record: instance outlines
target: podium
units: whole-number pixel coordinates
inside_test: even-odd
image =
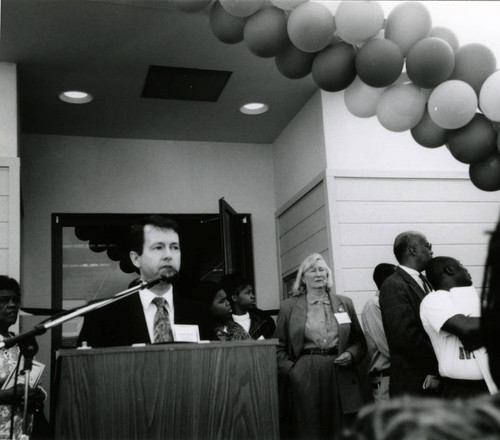
[[[276,354],[276,340],[259,341],[213,342],[206,344],[191,344],[179,343],[141,347],[120,347],[95,349],[61,350],[57,354],[55,431],[57,440],[166,439],[172,440],[229,439],[279,439],[279,426]]]

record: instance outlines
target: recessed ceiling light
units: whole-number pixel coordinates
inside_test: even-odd
[[[250,103],[243,105],[240,109],[241,112],[245,114],[251,115],[255,115],[264,113],[268,111],[269,109],[268,105],[263,103]]]
[[[62,101],[73,104],[83,104],[91,102],[93,100],[93,96],[91,94],[81,91],[66,91],[59,94],[59,97]]]

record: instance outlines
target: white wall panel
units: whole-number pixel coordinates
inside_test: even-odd
[[[475,223],[485,221],[491,222],[492,219],[497,219],[499,211],[499,203],[471,202],[463,202],[421,201],[409,202],[405,200],[397,201],[341,201],[337,203],[339,223],[409,223],[414,224],[417,220],[419,224],[436,223]]]
[[[345,269],[350,268],[373,268],[381,262],[397,264],[393,252],[392,244],[384,246],[342,246],[342,264]],[[476,265],[478,261],[485,262],[487,254],[487,247],[484,245],[455,244],[457,245],[433,245],[434,256],[452,256],[460,261],[466,266],[472,265]],[[387,258],[383,261],[379,260],[382,256]],[[429,236],[427,238],[434,243]]]
[[[9,192],[9,169],[5,167],[1,167],[0,170],[0,196],[8,196]]]
[[[494,192],[488,192],[482,191],[473,186],[468,179],[436,179],[408,178],[401,189],[404,189],[405,201],[416,201],[429,200],[427,195],[432,194],[432,201],[438,201],[449,202],[453,201],[462,202],[468,201],[475,202],[498,202],[498,195]],[[394,184],[396,179],[392,178],[362,179],[353,177],[344,177],[336,182],[336,194],[337,200],[349,201],[347,200],[359,201],[363,200],[370,201],[401,201],[401,191],[395,191]],[[439,191],[436,191],[436,183],[439,182]]]
[[[281,236],[292,229],[319,209],[325,204],[325,198],[323,186],[322,184],[316,186],[302,197],[285,211],[279,215],[278,220],[280,235]]]
[[[9,196],[5,195],[0,195],[0,222],[8,222],[9,220]]]
[[[359,171],[350,176],[348,172],[342,171],[337,176],[334,172],[327,174],[330,216],[333,220],[332,230],[336,231],[336,241],[333,245],[336,277],[342,277],[336,292],[352,297],[359,314],[366,299],[377,291],[372,276],[374,267],[381,262],[396,263],[393,253],[393,240],[399,233],[409,230],[415,230],[424,233],[433,245],[434,255],[451,256],[461,261],[468,269],[478,290],[482,288],[484,267],[490,231],[494,229],[500,213],[500,192],[483,192],[473,186],[467,175],[441,178],[434,173],[415,175],[411,173],[402,173],[393,177],[369,172],[364,175]]]
[[[311,233],[314,233],[324,228],[325,228],[325,207],[323,205],[308,217],[299,223],[280,237],[280,247],[281,255],[298,245],[309,237]]]
[[[5,249],[9,247],[9,224],[6,222],[0,222],[0,247],[1,249]]]
[[[0,275],[8,275],[9,273],[9,253],[8,249],[0,249]]]
[[[325,256],[325,260],[329,263],[328,252],[330,239],[328,234],[324,187],[322,179],[320,182],[312,186],[310,190],[298,195],[296,201],[292,199],[287,207],[277,214],[277,225],[279,241],[280,272],[282,279],[296,271],[302,260],[312,253],[320,253]]]
[[[403,223],[399,224],[393,223],[383,224],[349,223],[338,225],[340,231],[341,245],[381,245],[394,242],[394,229],[407,230],[417,230],[422,228],[422,223]],[[462,244],[462,237],[467,236],[470,244],[486,244],[489,240],[489,233],[495,229],[495,223],[465,223],[461,224],[453,223],[427,223],[423,231],[431,240],[433,245],[444,244]]]
[[[326,226],[325,228],[312,235],[308,236],[306,240],[302,241],[300,244],[281,256],[281,261],[282,275],[287,275],[299,265],[304,258],[313,253],[324,253],[328,248],[328,240]]]

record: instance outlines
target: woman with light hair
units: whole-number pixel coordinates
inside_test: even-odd
[[[291,431],[298,439],[330,439],[336,437],[344,427],[352,422],[363,401],[356,366],[366,352],[366,344],[351,298],[334,294],[332,272],[321,255],[315,253],[304,259],[298,270],[291,297],[283,301],[278,317],[276,334],[279,340],[277,351],[278,366],[281,382],[288,384],[290,399],[290,422],[294,425]]]

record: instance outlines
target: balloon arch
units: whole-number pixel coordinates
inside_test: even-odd
[[[244,41],[252,53],[260,57],[275,57],[276,66],[280,73],[289,79],[298,79],[311,74],[314,81],[321,89],[331,92],[345,90],[344,97],[345,104],[350,113],[361,118],[376,116],[381,125],[388,130],[396,132],[410,131],[414,140],[423,147],[436,148],[445,145],[456,160],[469,165],[469,176],[474,186],[485,191],[500,191],[500,90],[500,71],[496,70],[495,54],[483,44],[460,45],[453,31],[443,27],[432,27],[431,15],[421,2],[410,1],[399,4],[385,17],[381,4],[376,1],[341,1],[334,16],[329,8],[320,3],[301,0],[169,0],[174,7],[189,12],[196,12],[210,7],[209,20],[211,31],[222,43],[233,44]]]

